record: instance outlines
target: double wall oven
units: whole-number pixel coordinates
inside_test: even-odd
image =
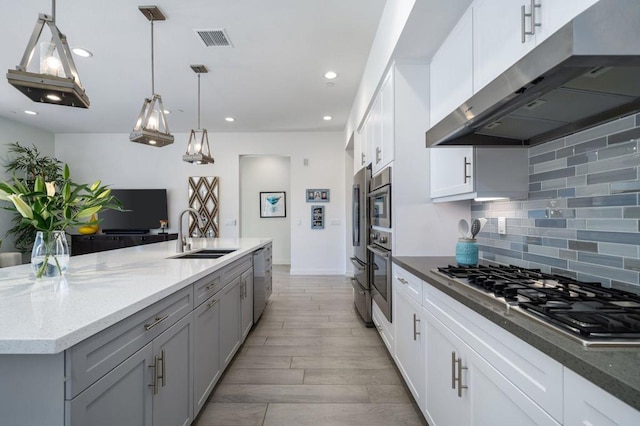
[[[371,287],[371,295],[373,302],[378,306],[389,322],[392,322],[391,265],[392,261],[391,206],[391,167],[387,167],[372,178],[370,191],[368,195],[370,220],[372,226],[370,236],[370,242],[367,247],[369,266],[369,280]]]

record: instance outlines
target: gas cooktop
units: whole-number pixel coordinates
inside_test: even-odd
[[[543,273],[536,269],[527,269],[514,266],[487,266],[467,267],[450,265],[433,271],[444,275],[472,288],[490,298],[504,301],[508,308],[513,308],[563,333],[587,346],[640,346],[640,296],[630,292],[602,287],[600,283],[581,282],[564,276]]]

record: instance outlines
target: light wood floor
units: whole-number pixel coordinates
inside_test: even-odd
[[[359,426],[426,425],[406,388],[375,329],[365,327],[354,310],[352,289],[348,278],[341,276],[290,276],[288,267],[276,266],[273,272],[273,294],[263,315],[214,391],[208,403],[194,424],[198,426]]]

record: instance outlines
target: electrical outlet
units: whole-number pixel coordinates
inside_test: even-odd
[[[506,234],[506,218],[504,217],[498,217],[498,234]]]

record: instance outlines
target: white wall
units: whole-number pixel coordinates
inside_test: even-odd
[[[18,142],[24,146],[30,146],[35,145],[42,154],[46,156],[54,156],[54,137],[53,133],[44,131],[10,120],[0,117],[0,159],[3,166],[9,161],[8,144]],[[8,229],[12,227],[11,220],[13,213],[0,208],[0,239],[2,242],[1,251],[5,252],[14,250],[14,246],[13,241],[5,236]],[[6,174],[3,167],[0,171],[0,180],[4,180],[11,179],[11,175]],[[5,202],[0,202],[0,205],[4,206]]]
[[[273,238],[273,263],[289,265],[291,261],[291,214],[290,210],[291,196],[290,187],[291,175],[290,158],[278,156],[240,156],[240,237],[266,237]],[[259,196],[260,192],[275,192],[278,191],[285,191],[285,218],[260,218],[260,201]]]
[[[56,134],[55,139],[55,154],[62,160],[70,164],[72,176],[79,182],[87,182],[99,179],[115,188],[167,188],[169,200],[169,230],[176,233],[178,212],[187,206],[187,176],[218,176],[220,180],[220,237],[238,237],[240,213],[239,157],[243,154],[289,156],[291,160],[291,195],[288,200],[291,214],[291,272],[295,274],[345,274],[345,179],[343,168],[345,152],[342,132],[291,132],[286,133],[218,133],[209,135],[216,164],[199,166],[183,162],[181,157],[186,148],[188,134],[175,134],[175,143],[160,149],[129,142],[127,134]],[[305,188],[330,188],[332,201],[326,204],[326,227],[322,231],[310,229],[310,204],[305,203]],[[304,166],[303,159],[309,159],[309,165]]]

